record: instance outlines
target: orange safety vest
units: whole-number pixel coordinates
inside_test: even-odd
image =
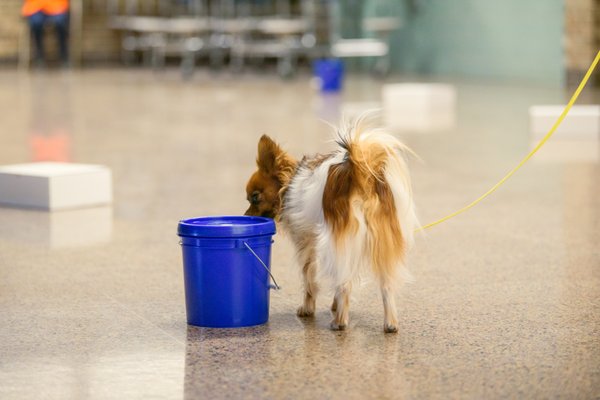
[[[25,0],[22,9],[22,15],[26,17],[30,16],[40,11],[46,14],[51,15],[55,15],[64,13],[68,11],[69,7],[69,0]]]

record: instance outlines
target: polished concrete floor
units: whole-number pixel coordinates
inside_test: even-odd
[[[161,74],[138,70],[100,70],[22,74],[0,70],[0,165],[48,159],[107,165],[114,173],[114,202],[113,206],[51,213],[0,207],[0,399],[198,399],[321,399],[544,398],[587,399],[600,398],[600,172],[597,139],[565,144],[553,140],[504,186],[475,208],[420,235],[408,263],[417,282],[405,286],[399,296],[400,333],[383,334],[383,311],[376,286],[367,279],[353,292],[350,328],[342,333],[328,330],[330,295],[320,296],[316,318],[305,321],[294,316],[301,299],[300,277],[289,240],[279,232],[274,239],[272,269],[283,289],[271,293],[270,319],[267,325],[241,329],[207,329],[186,325],[181,255],[176,230],[179,219],[203,215],[240,214],[246,207],[244,184],[254,165],[256,140],[263,133],[270,134],[296,155],[328,150],[331,130],[324,121],[336,122],[341,112],[381,106],[381,82],[367,77],[349,77],[342,95],[320,95],[305,76],[286,83],[267,75],[232,76],[199,74],[184,84],[175,71]],[[455,81],[457,93],[456,125],[427,132],[395,132],[424,160],[411,162],[416,201],[422,223],[430,222],[467,204],[493,185],[531,149],[528,109],[532,104],[560,104],[568,101],[569,91],[528,85]],[[599,94],[586,89],[581,102],[597,103]],[[409,78],[391,77],[390,82],[405,81]]]

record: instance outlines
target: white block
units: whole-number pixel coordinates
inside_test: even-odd
[[[455,126],[456,120],[456,92],[454,86],[445,84],[433,84],[403,83],[401,84],[388,84],[383,86],[382,95],[385,122],[388,127],[404,130],[420,131],[449,129]]]
[[[0,238],[9,241],[38,245],[54,249],[59,248],[77,247],[101,244],[109,242],[112,234],[112,207],[108,206],[59,211],[51,213],[31,210],[20,210],[5,208],[0,210]]]
[[[553,135],[553,138],[564,140],[581,140],[598,139],[600,136],[600,106],[596,105],[574,105]],[[530,130],[534,138],[541,138],[546,135],[558,119],[565,107],[564,105],[552,106],[554,105],[540,105],[530,107]]]
[[[108,204],[112,203],[112,182],[111,171],[107,167],[96,165],[49,162],[8,165],[0,167],[0,204],[29,208],[38,208],[48,210],[56,210],[85,207]]]

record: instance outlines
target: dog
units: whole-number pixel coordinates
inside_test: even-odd
[[[332,330],[345,330],[349,320],[349,301],[352,287],[362,270],[371,270],[380,286],[384,309],[384,333],[398,332],[398,321],[395,300],[398,283],[409,275],[404,264],[406,254],[413,243],[414,232],[419,225],[412,196],[411,181],[405,158],[406,154],[415,154],[396,138],[380,129],[369,129],[364,117],[343,124],[336,134],[337,148],[332,152],[296,160],[267,135],[261,137],[258,144],[257,169],[250,178],[246,187],[247,199],[250,205],[244,215],[274,218],[290,236],[295,245],[302,270],[304,289],[304,301],[297,311],[299,317],[314,317],[316,296],[318,291],[317,270],[333,282],[335,293],[331,308],[334,317],[330,325]]]

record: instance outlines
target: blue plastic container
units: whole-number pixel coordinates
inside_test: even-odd
[[[313,65],[315,76],[318,78],[321,92],[337,92],[341,90],[343,81],[344,71],[344,65],[341,59],[323,59],[319,60],[316,60]]]
[[[186,219],[179,222],[178,233],[181,239],[183,258],[186,306],[188,324],[205,327],[240,327],[264,324],[268,321],[270,292],[270,261],[272,238],[276,231],[274,220],[268,218],[244,216],[215,216]]]

